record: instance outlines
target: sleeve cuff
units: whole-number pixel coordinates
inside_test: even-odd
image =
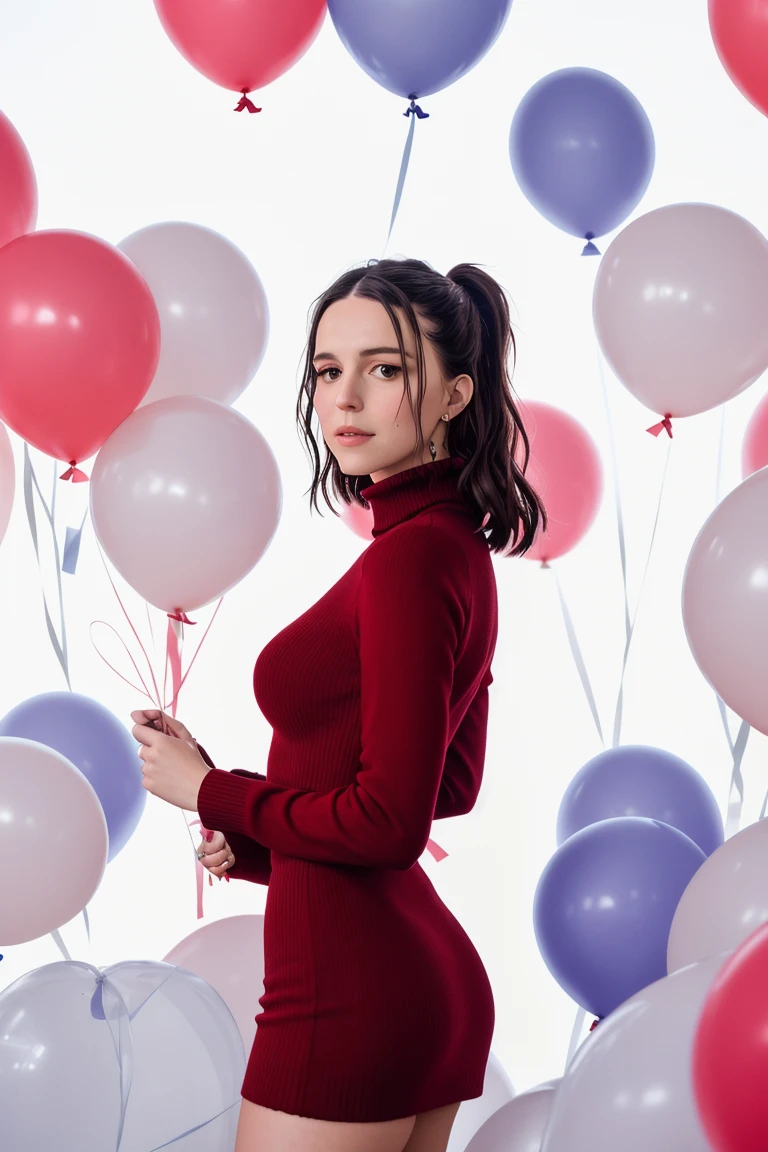
[[[250,800],[261,784],[261,780],[246,778],[212,767],[204,777],[198,792],[197,803],[197,811],[204,827],[213,830],[225,829],[248,835],[247,820]]]

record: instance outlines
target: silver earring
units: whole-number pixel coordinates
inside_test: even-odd
[[[433,463],[436,458],[436,449],[434,444],[431,439],[429,442],[429,449]],[[445,420],[449,420],[450,418],[448,414],[443,414],[442,419]]]

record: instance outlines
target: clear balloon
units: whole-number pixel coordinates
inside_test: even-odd
[[[38,203],[37,183],[30,155],[20,135],[8,118],[0,111],[0,170],[2,177],[0,184],[0,247],[21,236],[34,230],[37,221]]]
[[[676,418],[708,411],[743,391],[768,368],[768,241],[750,222],[730,210],[704,203],[670,204],[634,219],[612,241],[599,266],[593,293],[593,317],[600,346],[618,380],[651,411]]]
[[[580,66],[558,70],[540,79],[526,94],[514,114],[509,137],[509,152],[514,175],[525,196],[546,219],[569,234],[590,240],[617,228],[641,200],[651,179],[655,157],[655,144],[651,124],[640,102],[622,83],[604,72]]]
[[[724,842],[694,876],[682,895],[673,919],[668,940],[667,967],[670,973],[714,954],[733,951],[759,926],[768,921],[768,821],[762,820],[745,828]]]
[[[593,824],[572,835],[550,859],[538,883],[534,903],[534,924],[537,942],[545,963],[557,982],[575,1001],[597,1017],[605,1017],[636,992],[666,974],[667,944],[675,910],[687,885],[706,858],[700,848],[683,833],[661,822],[639,817],[619,817]]]
[[[279,5],[270,0],[251,0],[247,3],[232,3],[227,0],[155,0],[156,11],[167,35],[187,61],[208,79],[226,89],[241,92],[264,87],[282,75],[302,57],[320,32],[326,13],[326,0],[280,0]]]
[[[543,500],[549,520],[546,531],[539,530],[533,545],[525,554],[527,560],[550,561],[572,550],[586,534],[597,516],[603,493],[603,469],[598,449],[588,431],[574,418],[562,410],[543,402],[527,400],[520,407],[521,416],[530,442],[531,452],[525,476]],[[522,442],[519,442],[518,463],[523,466]]]
[[[81,462],[92,456],[142,399],[154,375],[160,352],[160,329],[158,313],[149,288],[129,259],[115,248],[96,237],[81,232],[49,230],[29,233],[0,248],[0,417],[24,439],[56,460]]]
[[[156,1152],[170,1144],[188,1152],[231,1152],[235,1142],[245,1057],[239,1032],[224,1002],[205,981],[181,968],[155,961],[124,961],[101,970],[89,964],[69,960],[31,970],[0,993],[0,1113],[3,1119],[3,1148],[9,1152],[58,1149],[82,1152]]]
[[[182,222],[163,222],[141,229],[122,240],[118,247],[134,263],[150,288],[160,315],[161,348],[158,366],[142,405],[170,396],[199,395],[230,405],[241,395],[260,366],[266,350],[269,328],[269,311],[265,291],[256,270],[242,252],[223,235],[199,225]]]
[[[282,493],[278,466],[265,438],[242,414],[214,401],[193,396],[167,398],[142,407],[125,420],[100,451],[93,468],[90,490],[91,517],[100,545],[125,580],[147,601],[168,613],[196,610],[225,594],[251,571],[269,546],[281,517]]]
[[[693,1050],[693,1085],[699,1116],[716,1152],[764,1152],[768,1130],[768,1097],[766,1093],[768,1017],[768,985],[765,978],[768,967],[768,925],[763,925],[747,939],[725,963],[710,989],[697,1025]]]
[[[260,915],[241,915],[224,917],[201,926],[173,947],[163,959],[168,963],[176,964],[202,978],[219,994],[231,1012],[242,1038],[245,1052],[249,1053],[254,1041],[257,1027],[256,1019],[264,989],[264,917]]]
[[[726,704],[758,731],[768,735],[768,646],[765,641],[768,631],[768,469],[762,469],[747,478],[721,501],[701,528],[690,551],[683,578],[682,613],[688,645],[701,672]]]
[[[558,846],[582,828],[605,819],[617,817],[647,817],[673,826],[693,840],[708,857],[724,840],[723,821],[716,798],[702,777],[682,759],[662,749],[643,745],[626,745],[601,752],[580,769],[568,786],[559,809],[557,827]]]
[[[13,864],[13,880],[0,888],[0,945],[15,945],[34,940],[69,922],[90,902],[100,883],[108,858],[108,830],[103,810],[95,790],[80,770],[53,748],[25,739],[5,737],[0,738],[0,796],[2,800],[2,849],[4,858]],[[9,1046],[0,1044],[0,1052]]]
[[[147,792],[142,786],[142,774],[137,742],[115,715],[94,699],[75,692],[62,691],[39,694],[18,704],[0,720],[0,737],[16,737],[37,742],[58,751],[85,776],[98,796],[107,822],[109,841],[109,862],[121,851],[137,827],[146,806]]]
[[[466,1152],[540,1152],[542,1139],[550,1114],[558,1081],[552,1081],[521,1093],[498,1109],[481,1127],[466,1147]]]
[[[490,49],[503,29],[512,6],[512,0],[472,0],[471,5],[462,0],[411,0],[406,5],[399,0],[328,0],[328,10],[341,41],[363,71],[388,91],[407,99],[426,96],[442,90],[468,73]]]
[[[2,542],[9,524],[15,495],[15,465],[13,451],[9,435],[4,425],[0,424],[0,542]]]
[[[711,959],[650,984],[601,1022],[575,1055],[555,1095],[550,1119],[540,1152],[620,1152],[712,1152],[696,1112],[691,1077],[691,1061],[695,1024],[710,988],[725,957]]]

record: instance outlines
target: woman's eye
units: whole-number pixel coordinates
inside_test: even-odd
[[[376,369],[381,368],[390,370],[394,375],[387,375],[381,378],[387,380],[392,380],[396,378],[396,375],[402,371],[401,367],[388,364],[380,364],[375,366]],[[329,367],[317,372],[318,379],[325,379],[328,372],[339,372],[340,370],[334,367]],[[326,382],[334,382],[337,377],[335,377],[331,380],[326,379]]]

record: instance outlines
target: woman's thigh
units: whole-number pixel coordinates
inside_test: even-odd
[[[461,1102],[452,1104],[417,1115],[414,1127],[403,1152],[446,1152],[452,1127]]]
[[[414,1116],[389,1121],[369,1123],[352,1123],[325,1121],[293,1115],[267,1108],[242,1098],[236,1143],[234,1152],[404,1152],[416,1120]]]

